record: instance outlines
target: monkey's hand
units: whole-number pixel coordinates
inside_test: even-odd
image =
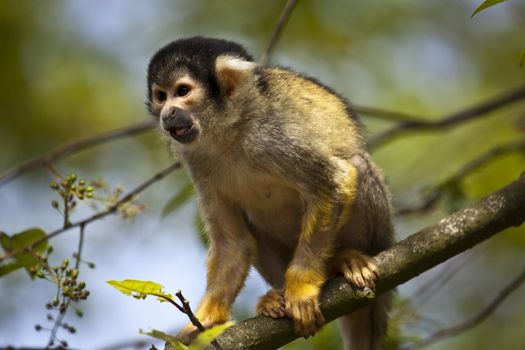
[[[375,281],[378,276],[378,270],[372,259],[366,255],[354,249],[349,249],[339,254],[336,258],[336,268],[344,275],[347,280],[357,287],[362,289],[367,288],[373,289],[375,285]]]
[[[281,318],[286,316],[285,307],[286,307],[284,298],[282,290],[275,289],[271,289],[268,293],[261,297],[257,305],[256,310],[258,314],[274,318]]]
[[[296,334],[300,335],[306,338],[315,334],[320,327],[324,324],[324,318],[320,310],[319,301],[320,288],[325,278],[315,270],[306,268],[301,268],[291,265],[286,272],[284,297],[285,301],[285,309],[287,316],[293,320]]]
[[[319,293],[291,293],[285,289],[285,301],[286,307],[285,309],[287,316],[293,320],[294,324],[295,333],[306,338],[315,334],[324,323],[324,319],[319,306]],[[310,289],[309,287],[304,289]]]

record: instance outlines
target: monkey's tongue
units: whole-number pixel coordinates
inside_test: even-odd
[[[177,136],[181,136],[187,133],[191,127],[178,127],[175,129],[175,133]]]

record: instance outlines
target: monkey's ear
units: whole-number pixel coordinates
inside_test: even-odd
[[[252,74],[252,69],[257,65],[253,62],[244,60],[238,57],[226,56],[219,56],[216,60],[215,65],[215,69],[218,81],[221,87],[229,98],[239,86]]]

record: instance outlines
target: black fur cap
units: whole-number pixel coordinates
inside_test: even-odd
[[[248,61],[253,61],[252,56],[239,44],[227,40],[194,36],[196,37],[185,38],[174,41],[162,48],[154,54],[149,63],[147,78],[148,88],[148,99],[151,100],[151,86],[153,82],[163,85],[169,84],[171,77],[171,73],[177,70],[184,69],[195,79],[203,83],[207,88],[211,98],[220,98],[220,93],[214,70],[214,64],[217,57],[224,54],[239,57]]]

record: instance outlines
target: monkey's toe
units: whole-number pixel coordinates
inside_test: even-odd
[[[317,296],[303,297],[286,296],[285,298],[286,306],[286,314],[293,320],[295,333],[305,338],[312,336],[318,331],[325,322],[318,303]]]
[[[375,281],[378,276],[378,271],[377,267],[371,258],[361,252],[352,249],[345,252],[338,258],[338,263],[339,271],[344,275],[346,279],[359,288],[373,288],[375,285]]]
[[[272,289],[268,293],[261,297],[257,305],[256,310],[258,314],[274,318],[281,318],[286,316],[285,309],[285,305],[283,293],[281,290]]]

